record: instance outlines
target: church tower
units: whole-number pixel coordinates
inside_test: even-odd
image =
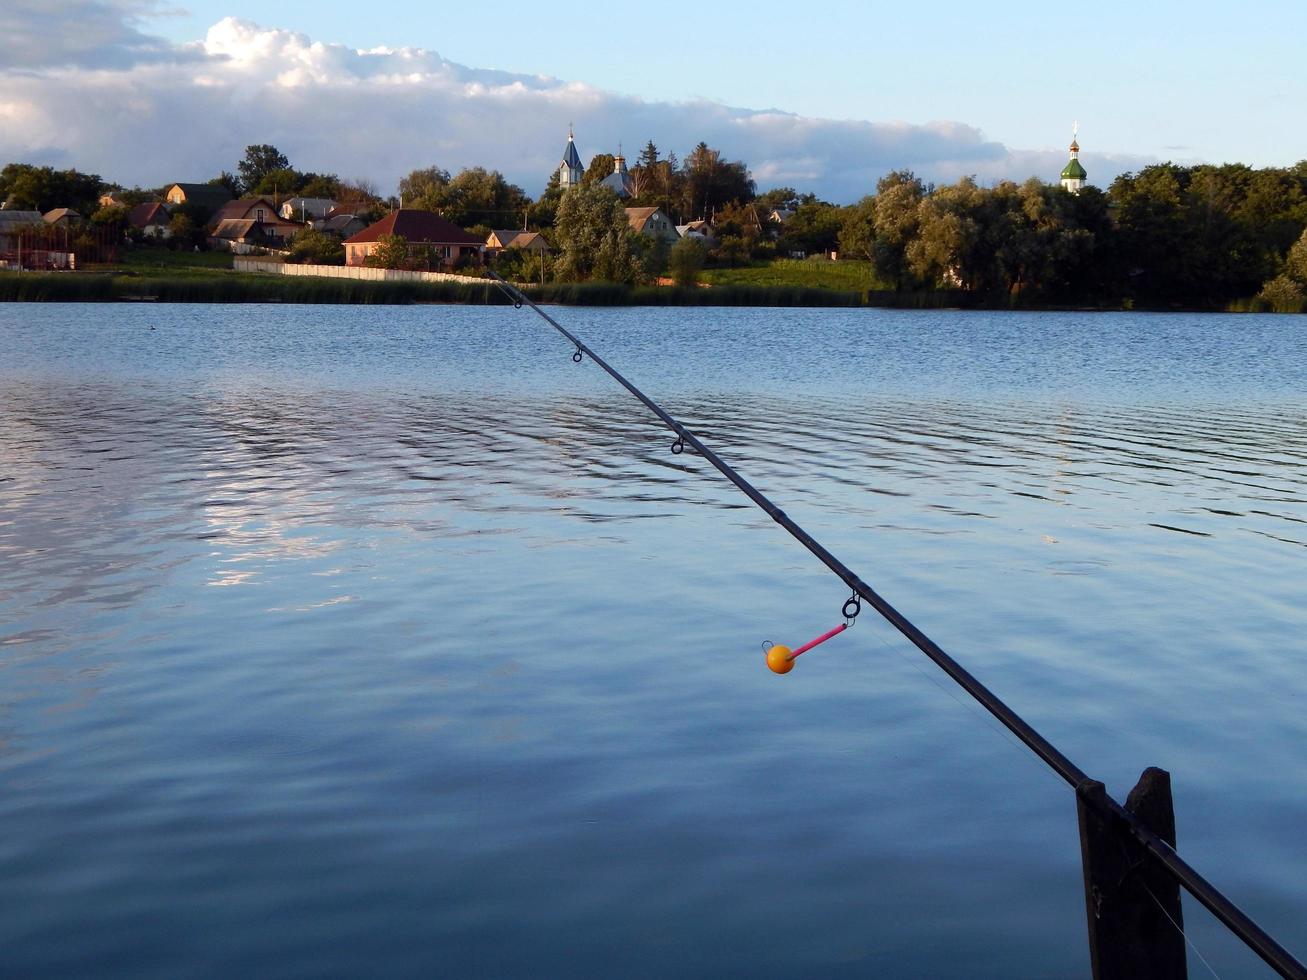
[[[1069,161],[1061,173],[1061,184],[1064,189],[1074,194],[1078,194],[1085,184],[1087,179],[1087,173],[1078,160],[1079,147],[1076,135],[1078,127],[1073,127],[1073,139],[1069,147],[1070,157]]]
[[[569,135],[567,144],[558,170],[560,187],[565,190],[574,187],[580,186],[584,170],[580,157],[575,145],[573,133],[569,125]]]

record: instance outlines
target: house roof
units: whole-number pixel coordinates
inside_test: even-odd
[[[64,219],[79,219],[82,217],[80,213],[73,209],[64,207],[51,210],[44,215],[44,221],[52,224]]]
[[[620,198],[628,198],[633,196],[631,177],[624,171],[616,171],[603,179],[600,184],[610,189]]]
[[[183,183],[179,182],[167,186],[170,193],[173,188],[181,189],[185,202],[215,208],[220,206],[225,202],[231,200],[231,195],[225,186],[212,184]]]
[[[346,240],[344,244],[365,244],[379,241],[384,235],[400,235],[412,244],[483,246],[484,242],[480,238],[465,231],[433,212],[414,209],[400,209],[393,212]]]
[[[1061,172],[1061,179],[1072,179],[1085,180],[1087,176],[1085,169],[1078,160],[1073,158],[1067,164]]]
[[[535,245],[538,239],[541,246],[545,244],[539,233],[516,229],[511,230],[496,230],[492,231],[487,241],[492,238],[499,243],[498,247],[505,248],[529,248]]]
[[[583,170],[584,168],[574,142],[574,137],[570,134],[560,166],[572,169],[578,169]]]
[[[692,236],[700,238],[709,239],[714,238],[712,226],[706,221],[700,220],[691,222],[687,224],[676,226],[676,230],[681,237]]]
[[[638,233],[643,232],[645,226],[655,213],[660,212],[660,208],[656,207],[640,207],[638,208],[628,208],[624,209],[632,229]]]
[[[336,213],[324,220],[322,230],[341,233],[352,224],[362,224],[362,220],[355,215],[344,213]]]
[[[218,208],[210,219],[210,225],[216,227],[219,222],[230,219],[244,218],[260,205],[265,207],[269,216],[275,216],[277,212],[272,202],[267,197],[258,197],[229,200]]]
[[[143,228],[152,225],[158,225],[169,224],[170,216],[166,208],[158,202],[150,202],[137,205],[131,209],[128,215],[128,222],[132,227]]]
[[[36,224],[43,222],[43,216],[39,211],[0,209],[0,226],[8,226]]]
[[[211,233],[211,237],[236,241],[251,237],[263,237],[263,223],[255,219],[223,219]]]
[[[336,208],[336,202],[330,199],[322,198],[314,198],[294,197],[283,202],[281,206],[283,210],[289,207],[293,212],[298,213],[302,211],[306,214],[318,217],[324,216]]]

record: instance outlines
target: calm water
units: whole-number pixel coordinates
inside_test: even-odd
[[[838,623],[844,587],[696,457],[669,454],[670,435],[528,312],[509,309],[4,305],[0,320],[0,976],[725,976],[1084,977],[1088,970],[1073,794],[871,614],[778,678],[762,666],[761,640],[798,644]],[[558,314],[696,430],[1121,799],[1147,764],[1173,772],[1181,852],[1300,956],[1307,952],[1307,329],[1303,318],[563,309]],[[1190,901],[1189,937],[1222,977],[1265,976],[1257,960]]]

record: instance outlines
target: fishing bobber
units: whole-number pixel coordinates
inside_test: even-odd
[[[780,674],[788,673],[794,666],[793,654],[790,648],[783,645],[773,645],[767,650],[766,657],[768,667],[774,672]]]
[[[768,666],[774,673],[783,674],[791,671],[798,656],[839,634],[849,627],[847,623],[840,625],[793,651],[784,645],[767,645],[766,660]]]

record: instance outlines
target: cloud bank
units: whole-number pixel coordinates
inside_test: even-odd
[[[972,173],[983,181],[1036,175],[1053,180],[1066,160],[1064,150],[1018,151],[986,139],[977,128],[956,122],[916,124],[819,119],[773,110],[742,109],[707,101],[667,103],[618,95],[586,83],[458,65],[429,50],[391,47],[359,50],[228,17],[212,26],[203,41],[176,46],[141,32],[139,19],[157,8],[141,0],[29,0],[18,0],[8,33],[0,42],[0,159],[76,167],[126,184],[157,185],[176,180],[205,180],[235,166],[249,143],[273,143],[300,169],[371,179],[385,193],[409,170],[435,164],[452,171],[477,164],[498,170],[536,195],[560,159],[570,122],[583,156],[615,151],[620,142],[632,157],[648,140],[683,157],[700,139],[749,165],[760,189],[788,184],[838,202],[851,202],[873,190],[877,179],[889,170],[907,168],[937,183]],[[1149,162],[1137,157],[1085,154],[1092,182],[1104,187],[1115,174]]]

